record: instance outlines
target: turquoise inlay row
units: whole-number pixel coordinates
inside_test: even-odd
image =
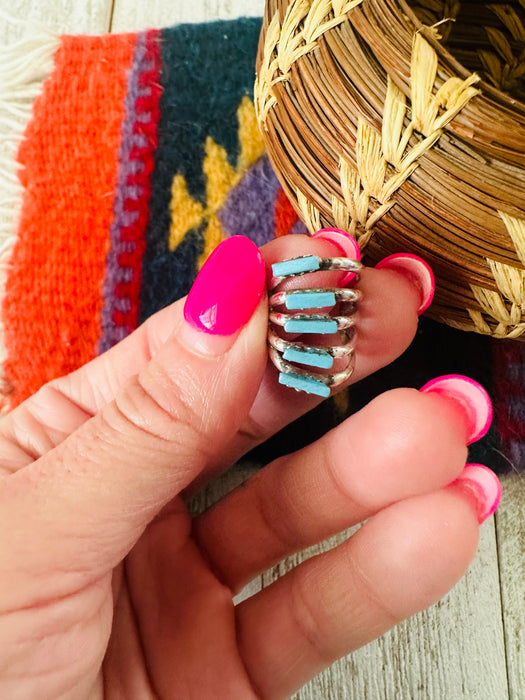
[[[318,256],[306,256],[296,259],[288,260],[278,263],[272,264],[272,272],[275,277],[288,276],[318,270],[319,268],[319,260]]]
[[[285,323],[284,328],[285,332],[294,333],[331,334],[337,333],[337,324],[335,320],[329,318],[325,319],[313,318],[309,319],[305,318],[303,319],[288,319]]]
[[[336,302],[335,294],[331,292],[304,291],[306,292],[296,292],[287,296],[286,297],[286,308],[291,310],[296,309],[321,308],[334,306]]]
[[[282,355],[284,359],[290,362],[326,369],[332,368],[333,364],[333,357],[327,352],[294,348],[287,348]]]
[[[279,378],[279,383],[288,387],[311,394],[317,395],[326,399],[330,394],[330,388],[323,383],[313,378],[305,377],[292,373],[280,373]]]

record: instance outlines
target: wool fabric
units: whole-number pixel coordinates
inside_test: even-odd
[[[2,310],[5,341],[4,402],[11,409],[49,380],[71,371],[124,338],[154,312],[187,293],[203,261],[220,240],[233,235],[246,235],[260,246],[275,237],[306,232],[272,170],[256,125],[252,94],[260,19],[241,19],[104,37],[63,37],[56,52],[54,68],[37,99],[19,151],[20,178],[23,185],[22,212],[6,278]],[[521,344],[460,332],[422,317],[416,339],[407,352],[393,364],[325,403],[260,447],[252,456],[261,462],[312,441],[381,392],[397,386],[420,386],[436,375],[464,373],[483,383],[494,401],[495,421],[486,438],[470,447],[470,461],[483,462],[500,471],[525,468],[525,349]]]

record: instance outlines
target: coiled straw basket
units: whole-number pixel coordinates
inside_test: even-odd
[[[257,111],[270,159],[291,201],[311,231],[333,225],[353,232],[364,250],[365,262],[372,265],[387,254],[403,251],[417,253],[431,264],[437,277],[437,293],[429,314],[455,327],[500,337],[525,337],[525,0],[501,2],[430,0],[268,0],[259,49],[255,95]]]

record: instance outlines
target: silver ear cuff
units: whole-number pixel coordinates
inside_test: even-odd
[[[355,260],[343,257],[326,258],[310,255],[285,260],[272,266],[273,284],[269,299],[269,324],[268,341],[270,358],[279,371],[279,383],[297,390],[327,398],[332,389],[346,381],[353,372],[355,361],[355,315],[361,295],[358,290],[351,288],[315,288],[275,291],[283,280],[319,271],[328,270],[354,272],[356,281],[363,264]],[[338,344],[326,345],[285,339],[280,335],[283,331],[290,334],[337,335],[339,340]],[[335,361],[343,367],[334,373],[323,373],[312,371],[308,367],[324,370],[333,370]],[[334,314],[318,311],[322,309],[334,309],[337,304],[339,313]],[[287,313],[296,310],[300,313]]]

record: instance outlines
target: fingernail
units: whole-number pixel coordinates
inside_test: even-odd
[[[502,491],[501,484],[497,476],[492,470],[485,466],[480,464],[467,464],[460,476],[450,485],[459,487],[473,497],[476,507],[479,523],[483,522],[495,512],[500,504]]]
[[[478,440],[486,434],[492,421],[492,406],[490,398],[485,389],[476,381],[466,376],[452,374],[438,377],[428,382],[419,390],[423,393],[436,393],[458,402],[462,407],[467,418],[468,427],[467,446]]]
[[[184,316],[187,323],[185,334],[203,352],[207,354],[215,354],[226,351],[233,342],[233,337],[251,318],[265,290],[265,265],[259,249],[251,240],[243,236],[232,236],[221,243],[212,253],[201,270],[194,283],[186,300],[184,311]]]
[[[361,260],[361,254],[359,246],[356,240],[348,233],[342,229],[334,228],[326,228],[318,231],[312,235],[312,238],[327,240],[335,244],[340,249],[343,256],[359,261]],[[340,282],[343,287],[355,278],[355,273],[349,272]]]
[[[417,256],[412,254],[393,254],[380,261],[375,267],[375,269],[389,269],[398,272],[408,278],[419,290],[421,299],[421,303],[417,311],[420,316],[430,305],[433,299],[435,291],[435,279],[431,268],[424,260]]]

